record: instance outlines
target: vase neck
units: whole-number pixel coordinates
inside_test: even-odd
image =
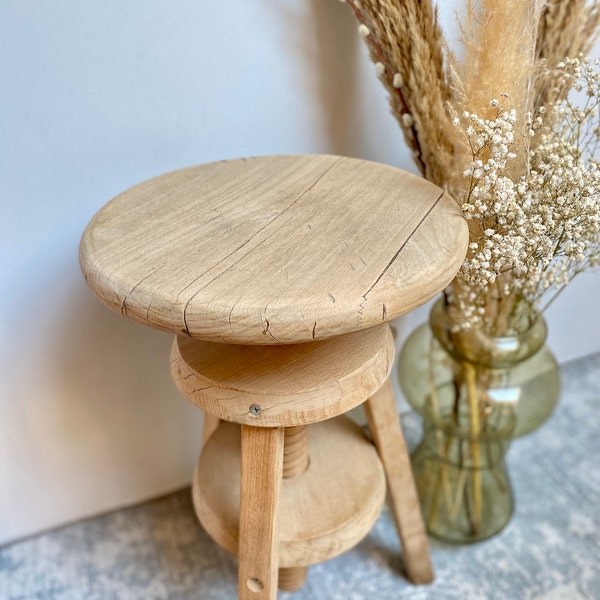
[[[439,299],[434,305],[431,311],[429,323],[433,333],[442,346],[455,360],[483,366],[492,369],[510,367],[534,355],[543,347],[547,336],[547,329],[545,319],[540,315],[529,329],[519,334],[508,336],[491,336],[482,329],[476,328],[462,328],[445,304],[443,299]]]

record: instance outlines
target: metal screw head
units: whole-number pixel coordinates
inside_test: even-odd
[[[252,415],[257,416],[261,414],[261,407],[258,405],[255,404],[251,405],[249,410]]]

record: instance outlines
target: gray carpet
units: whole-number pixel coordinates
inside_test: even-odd
[[[280,593],[281,600],[383,600],[401,598],[416,600],[490,599],[505,600],[565,600],[600,599],[600,450],[597,411],[600,404],[600,354],[570,363],[563,368],[563,392],[559,406],[547,424],[531,436],[514,442],[508,455],[517,508],[509,526],[495,538],[477,545],[452,547],[431,540],[431,553],[437,575],[434,584],[423,587],[410,586],[404,578],[399,545],[389,514],[385,510],[370,534],[357,547],[338,558],[311,568],[306,585],[294,594]],[[131,600],[223,600],[236,598],[236,559],[213,543],[196,522],[188,488],[166,497],[55,530],[0,549],[0,599],[5,600]],[[419,420],[410,414],[404,420],[409,445],[414,445],[419,435]]]

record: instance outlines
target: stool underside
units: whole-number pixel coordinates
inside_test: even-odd
[[[278,346],[243,346],[202,341],[180,336],[173,343],[171,355],[171,372],[177,386],[187,399],[210,414],[225,420],[254,426],[271,427],[294,426],[312,423],[339,415],[359,405],[379,389],[390,372],[394,355],[394,341],[388,326],[384,324],[367,330],[313,343]]]
[[[340,554],[353,546],[368,533],[379,514],[385,498],[386,485],[384,472],[375,449],[358,426],[346,417],[340,417],[310,426],[309,441],[310,464],[307,471],[297,478],[283,479],[279,508],[279,567],[292,567],[316,564]],[[195,473],[193,485],[194,505],[200,521],[214,540],[233,553],[237,554],[240,489],[240,426],[230,423],[222,422],[205,446]]]

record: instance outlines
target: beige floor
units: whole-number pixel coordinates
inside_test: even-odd
[[[327,563],[310,568],[307,584],[297,594],[280,594],[283,600],[390,600],[400,598],[416,600],[528,600],[575,600],[600,599],[600,441],[598,413],[600,409],[600,354],[570,363],[563,368],[563,395],[558,408],[547,424],[531,436],[514,442],[508,455],[516,502],[516,511],[510,524],[499,536],[477,545],[453,547],[430,541],[437,580],[429,587],[411,587],[403,577],[399,547],[389,515],[385,511],[370,534],[353,550]],[[88,520],[0,548],[0,600],[152,600],[223,600],[236,598],[236,559],[215,545],[197,523],[187,489],[153,501]],[[419,435],[419,420],[411,414],[404,419],[409,444],[414,445]]]

